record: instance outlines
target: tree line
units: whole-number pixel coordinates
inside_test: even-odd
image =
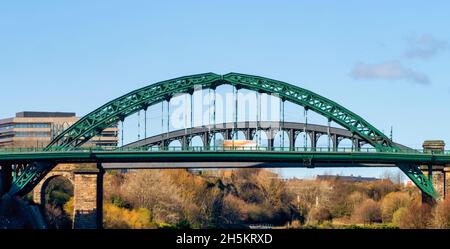
[[[247,169],[204,171],[193,171],[181,169],[169,170],[132,170],[125,172],[115,170],[106,172],[104,182],[104,228],[245,228],[251,225],[266,224],[284,228],[450,228],[450,198],[433,206],[421,203],[421,193],[416,187],[402,185],[387,178],[369,182],[355,182],[343,180],[339,177],[323,180],[282,179],[273,171],[262,169]],[[56,215],[63,220],[59,228],[67,228],[67,223],[73,211],[73,199],[61,193],[61,188],[51,185],[58,193],[47,193],[49,197],[56,197],[47,204],[46,215],[50,221],[57,225],[59,219],[51,216]],[[62,219],[63,213],[66,218]]]

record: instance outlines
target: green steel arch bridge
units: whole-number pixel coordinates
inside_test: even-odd
[[[399,167],[424,194],[434,199],[440,198],[430,178],[424,175],[419,165],[450,165],[450,153],[444,152],[414,150],[394,142],[363,118],[335,102],[318,94],[291,84],[263,77],[236,73],[221,74],[207,73],[177,78],[156,83],[128,93],[107,103],[88,114],[54,138],[46,148],[38,149],[0,149],[0,163],[2,169],[11,167],[13,171],[7,194],[12,195],[24,195],[33,189],[58,163],[100,163],[105,168],[117,168],[114,163],[129,163],[129,168],[174,168],[273,167]],[[142,139],[115,149],[95,148],[88,148],[81,146],[108,127],[123,123],[126,118],[134,114],[144,111],[146,116],[148,108],[160,103],[169,103],[172,98],[180,94],[187,94],[192,96],[197,87],[213,90],[213,115],[214,125],[186,128],[181,130]],[[284,122],[284,115],[276,128],[264,128],[259,116],[256,122],[237,122],[237,113],[238,99],[234,97],[235,120],[231,123],[216,124],[216,88],[222,85],[231,85],[235,96],[241,88],[256,92],[259,107],[261,94],[274,95],[280,99],[280,108],[284,114],[284,103],[291,102],[304,112],[305,123]],[[233,133],[244,131],[246,139],[252,140],[258,132],[266,132],[268,139],[268,146],[242,147],[210,145],[218,132],[225,138],[233,139]],[[307,124],[307,111],[312,111],[328,119],[328,126]],[[288,147],[277,147],[272,143],[277,130],[290,133]],[[295,147],[295,137],[303,132],[305,139],[310,139],[310,146]],[[328,135],[329,146],[325,148],[316,146],[317,138],[323,135]],[[337,144],[344,138],[352,139],[353,148],[338,148]],[[190,142],[194,136],[201,136],[204,146],[195,146]],[[175,140],[181,141],[181,147],[168,146]],[[330,127],[331,122],[338,124],[341,128]],[[362,147],[369,144],[370,148]]]

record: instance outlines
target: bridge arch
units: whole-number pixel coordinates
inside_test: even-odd
[[[169,99],[177,94],[184,93],[192,93],[195,87],[210,88],[214,89],[218,86],[226,84],[231,85],[239,89],[246,89],[268,94],[275,94],[285,101],[288,101],[303,107],[307,110],[311,110],[344,127],[348,130],[364,139],[378,149],[391,149],[395,146],[389,138],[361,117],[333,101],[303,88],[283,82],[263,77],[236,73],[232,73],[221,75],[210,73],[201,74],[182,77],[153,84],[131,92],[107,103],[82,118],[51,141],[47,148],[64,148],[80,146],[91,138],[99,134],[107,127],[113,125],[140,110],[146,109],[150,106]]]
[[[183,144],[183,141],[182,141],[178,139],[175,139],[167,142],[167,146],[169,149],[170,150],[180,150],[183,148],[181,148]]]
[[[210,135],[210,140],[209,145],[213,147],[218,145],[219,144],[215,144],[218,143],[218,141],[223,141],[224,139],[224,133],[222,132],[212,132],[211,137]]]
[[[316,147],[326,147],[330,146],[331,149],[332,147],[331,137],[328,136],[328,134],[318,134],[316,138],[317,139],[316,143]]]
[[[274,146],[277,147],[289,148],[289,132],[285,129],[280,129],[282,130],[277,130],[274,134]]]
[[[300,131],[298,132],[297,132],[294,139],[295,147],[300,148],[311,148],[312,146],[312,144],[310,136],[308,132]]]
[[[384,134],[361,117],[333,101],[308,90],[283,82],[263,77],[236,73],[221,75],[210,73],[206,73],[177,78],[156,83],[131,92],[109,102],[85,116],[65,130],[49,143],[45,150],[70,150],[70,148],[80,146],[110,126],[114,125],[131,115],[163,101],[167,101],[178,94],[193,93],[195,88],[199,86],[203,89],[215,89],[221,85],[230,85],[238,89],[245,89],[264,94],[272,94],[280,97],[282,101],[288,101],[302,107],[306,110],[310,110],[343,127],[355,137],[359,137],[361,141],[371,145],[378,151],[383,152],[397,151],[398,145],[394,143]],[[416,165],[401,165],[400,168],[426,193],[434,196],[434,190],[431,184]],[[17,187],[12,192],[19,192],[29,181],[36,181],[41,175],[45,175],[50,167],[45,167],[38,163],[26,170],[25,174],[16,179]],[[307,137],[312,143],[316,142],[316,136],[308,131]],[[340,137],[335,136],[333,140],[333,145],[337,144]],[[269,135],[267,140],[273,143],[273,136]]]
[[[46,200],[45,191],[52,180],[59,177],[63,178],[69,181],[73,187],[74,186],[75,186],[74,180],[74,176],[73,172],[60,170],[56,170],[48,173],[36,186],[33,191],[33,201],[37,204],[45,204]]]
[[[192,146],[196,147],[200,146],[202,147],[207,146],[204,143],[204,135],[196,135],[192,137],[191,136],[189,143],[190,148]]]
[[[351,148],[355,147],[355,142],[348,138],[342,138],[338,143],[338,148],[340,149],[347,148]]]

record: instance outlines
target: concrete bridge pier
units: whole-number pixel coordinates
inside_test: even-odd
[[[444,199],[450,195],[450,165],[445,166],[441,165],[421,165],[420,167],[423,172],[425,176],[427,176],[432,183],[434,188],[438,193],[440,197],[439,199]],[[445,149],[445,145],[444,141],[440,140],[428,140],[423,142],[423,146],[424,152],[443,153]],[[430,203],[429,197],[422,195],[422,202]]]
[[[90,164],[85,168],[74,170],[74,212],[73,229],[101,229],[103,221],[103,177],[104,171],[101,167],[101,164]]]
[[[101,229],[103,221],[103,177],[104,171],[100,164],[90,163],[84,163],[82,164],[62,164],[58,165],[43,179],[38,184],[33,191],[33,199],[35,203],[41,204],[45,204],[45,190],[50,180],[55,177],[61,176],[69,180],[72,184],[74,188],[74,200],[73,223],[73,229]]]

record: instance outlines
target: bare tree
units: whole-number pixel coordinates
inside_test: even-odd
[[[382,216],[380,204],[371,199],[366,199],[366,200],[356,207],[352,215],[353,220],[356,222],[361,222],[365,224],[369,223],[370,224],[374,223],[375,222],[381,222],[382,220],[381,214]]]
[[[180,191],[176,185],[174,185],[170,178],[163,170],[140,170],[127,173],[121,189],[122,196],[130,202],[136,208],[143,207],[149,209],[152,221],[175,223],[179,220],[183,202],[180,195]]]

